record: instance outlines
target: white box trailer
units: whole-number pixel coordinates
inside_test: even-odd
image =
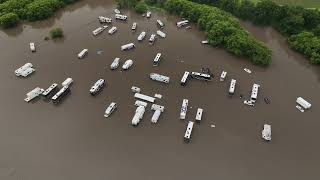
[[[227,75],[227,72],[226,71],[222,71],[220,78],[221,83],[223,81],[224,81]]]
[[[131,49],[135,47],[135,44],[133,43],[127,43],[129,44],[122,45],[121,48],[122,51]]]
[[[134,22],[131,29],[134,30],[136,30],[137,26],[137,24],[138,23]]]
[[[184,138],[185,142],[188,142],[186,143],[190,142],[192,132],[194,123],[195,122],[189,121],[185,132]]]
[[[185,72],[181,80],[180,84],[183,86],[185,86],[187,82],[187,81],[189,78],[190,72],[186,71]]]
[[[188,107],[188,99],[183,99],[183,100],[180,113],[180,119],[183,120],[186,118],[186,115]]]
[[[311,108],[311,104],[307,101],[301,97],[299,97],[296,99],[296,103],[305,109],[310,109]]]
[[[196,118],[195,118],[197,122],[200,122],[202,119],[203,109],[202,108],[198,108],[197,111]]]
[[[235,93],[236,81],[235,79],[231,79],[231,80],[229,88],[229,94],[231,94],[231,95]]]
[[[153,97],[148,96],[143,94],[137,93],[135,93],[134,96],[135,98],[139,99],[153,103],[155,102],[155,98]]]
[[[85,57],[88,53],[88,49],[84,49],[78,54],[78,58],[81,59]]]
[[[170,81],[170,77],[162,75],[155,73],[150,73],[150,79],[151,79],[155,81],[166,83],[168,84]]]
[[[154,59],[153,62],[153,66],[158,66],[160,62],[161,58],[161,53],[157,53],[157,54]]]
[[[254,102],[257,100],[258,94],[258,93],[260,86],[259,84],[254,84],[252,88],[251,96],[250,100]]]

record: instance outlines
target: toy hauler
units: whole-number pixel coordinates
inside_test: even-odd
[[[166,83],[169,83],[170,79],[170,77],[162,75],[155,73],[150,73],[150,79],[154,80],[155,81]]]
[[[50,95],[51,93],[55,92],[56,89],[58,89],[58,84],[56,83],[54,83],[42,93],[42,96],[46,97]]]
[[[84,49],[78,54],[78,58],[81,59],[85,57],[88,53],[88,49]]]
[[[153,62],[153,66],[158,66],[160,62],[161,58],[161,53],[157,53],[157,54],[154,59]]]
[[[104,113],[104,117],[108,118],[115,110],[117,108],[117,104],[115,102],[111,102],[111,103],[106,109]]]
[[[138,37],[137,39],[138,41],[142,41],[145,37],[146,36],[146,32],[142,31]]]
[[[100,79],[96,81],[94,85],[90,88],[89,92],[91,95],[95,95],[100,92],[105,85],[105,81],[104,79]]]
[[[181,80],[180,84],[183,86],[185,86],[187,82],[187,81],[189,78],[190,72],[186,71],[185,72]]]
[[[229,94],[232,95],[235,93],[236,81],[237,80],[232,79],[230,83],[229,90]]]
[[[188,99],[183,99],[183,100],[180,113],[180,119],[183,120],[187,117],[186,116],[188,105]]]
[[[122,45],[121,48],[122,51],[131,49],[135,47],[134,43],[130,43],[128,44]]]
[[[191,136],[193,128],[194,122],[190,121],[189,121],[186,129],[184,137],[184,141],[187,143],[189,143],[191,139]]]

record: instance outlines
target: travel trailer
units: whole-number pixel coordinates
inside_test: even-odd
[[[145,111],[145,107],[144,106],[141,106],[137,107],[137,108],[135,112],[135,114],[132,120],[132,124],[133,126],[137,126],[138,125],[140,121],[143,117]]]
[[[164,23],[160,20],[157,20],[157,23],[161,29],[162,28],[164,27]]]
[[[224,81],[227,75],[227,72],[226,71],[222,71],[220,78],[221,83],[223,81]]]
[[[112,19],[107,17],[101,16],[99,16],[98,19],[100,23],[111,23],[112,21]]]
[[[143,94],[137,93],[135,93],[134,96],[135,98],[139,99],[153,103],[155,102],[155,98],[153,97],[148,96]]]
[[[180,84],[183,86],[185,86],[187,82],[187,81],[189,78],[189,76],[190,72],[186,71],[185,72],[181,80]]]
[[[107,26],[102,26],[104,27],[100,27],[96,29],[93,31],[92,32],[94,36],[96,36],[101,33],[107,28],[109,27]]]
[[[154,80],[155,81],[166,83],[169,83],[170,79],[169,77],[155,73],[150,73],[150,79]]]
[[[114,9],[114,11],[116,14],[120,14],[121,13],[120,10],[116,9]]]
[[[158,66],[160,62],[161,58],[161,53],[157,53],[157,54],[153,61],[153,66]]]
[[[108,118],[115,110],[117,108],[117,104],[115,102],[111,102],[111,103],[106,109],[104,113],[104,117]]]
[[[232,95],[235,93],[236,81],[237,80],[232,79],[230,83],[229,90],[229,94]]]
[[[125,62],[122,67],[123,70],[127,70],[133,65],[133,61],[130,59],[126,61]]]
[[[257,100],[258,95],[258,91],[260,87],[260,85],[258,84],[254,84],[252,88],[251,96],[250,100],[254,102]]]
[[[70,92],[69,86],[65,86],[59,90],[51,99],[52,99],[53,103],[57,104],[58,103]]]
[[[96,81],[94,85],[90,88],[89,92],[91,95],[95,95],[102,90],[102,89],[105,85],[105,81],[104,79],[100,79]]]
[[[180,21],[176,23],[177,27],[181,27],[186,25],[190,22],[187,20],[182,20],[184,21]]]
[[[71,78],[67,78],[63,83],[62,81],[62,86],[69,86],[73,83],[73,79]]]
[[[158,33],[156,34],[163,38],[167,37],[165,36],[167,35],[163,32],[159,30],[155,33]]]
[[[188,99],[183,99],[183,100],[180,113],[180,119],[183,120],[187,117],[186,116],[188,105]]]
[[[138,37],[137,39],[138,41],[142,41],[145,37],[146,36],[146,32],[142,31]]]
[[[151,110],[155,111],[151,119],[152,124],[153,123],[157,123],[161,114],[164,110],[164,106],[156,105],[158,104],[154,104],[151,106]]]
[[[152,17],[151,16],[151,12],[149,11],[147,11],[146,16],[148,18]]]
[[[35,71],[35,69],[34,69],[32,64],[31,63],[27,63],[25,64],[19,68],[15,70],[15,75],[19,77],[19,76],[26,77]]]
[[[191,139],[191,136],[193,128],[194,122],[190,121],[189,121],[186,129],[184,137],[184,141],[187,143],[189,143]]]
[[[88,53],[88,49],[84,49],[78,54],[78,58],[81,59],[85,57]]]
[[[262,138],[267,141],[271,141],[271,125],[267,124],[264,124],[264,126],[262,132]]]
[[[151,34],[150,39],[149,37],[149,41],[150,43],[154,43],[155,39],[156,39],[156,35],[155,34]]]
[[[210,74],[206,74],[197,72],[192,72],[191,75],[192,78],[200,80],[210,81],[212,78]]]
[[[30,48],[31,52],[36,52],[36,50],[35,43],[31,42],[30,44]]]
[[[42,89],[38,87],[36,87],[36,88],[27,93],[26,96],[27,96],[24,100],[27,102],[29,102],[40,95],[44,92],[44,89]]]
[[[117,31],[117,27],[113,26],[113,27],[109,29],[108,33],[111,35],[115,33]]]
[[[131,29],[134,30],[136,30],[137,26],[137,24],[138,23],[134,22]]]
[[[311,104],[307,101],[301,97],[299,97],[296,99],[296,103],[304,109],[307,110],[305,109],[310,109],[311,108]]]
[[[122,45],[121,48],[122,51],[131,49],[135,47],[134,43],[130,43],[128,44]]]
[[[113,61],[111,65],[110,64],[110,69],[113,70],[117,69],[119,66],[120,62],[120,58],[116,57]]]
[[[128,18],[126,15],[116,14],[115,13],[115,17],[116,19],[126,21]]]
[[[136,101],[135,102],[135,106],[140,107],[138,106],[142,106],[147,107],[147,103],[139,100],[138,100]]]
[[[197,111],[196,118],[195,118],[198,123],[199,121],[199,124],[202,119],[203,109],[202,108],[198,108]]]

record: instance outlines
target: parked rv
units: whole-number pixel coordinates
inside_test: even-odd
[[[157,54],[153,61],[153,66],[158,66],[160,62],[161,58],[161,53],[157,53]]]
[[[107,26],[103,26],[98,28],[93,31],[92,32],[94,36],[96,36],[101,33],[107,28],[109,27]]]
[[[112,21],[112,19],[107,17],[101,16],[99,16],[98,19],[100,23],[111,23]]]
[[[71,78],[67,78],[66,80],[62,82],[62,86],[65,86],[63,87],[68,86],[68,87],[73,83],[73,79]]]
[[[122,67],[123,70],[127,70],[133,65],[133,61],[130,59],[126,61],[125,62]]]
[[[187,81],[189,78],[189,76],[190,72],[186,71],[185,72],[181,80],[180,84],[183,86],[185,86],[187,82]]]
[[[34,69],[32,64],[31,63],[27,63],[25,64],[19,68],[15,70],[15,75],[19,77],[19,76],[26,77],[35,71],[35,69]]]
[[[223,81],[224,81],[227,75],[227,72],[226,71],[222,71],[220,78],[221,83]]]
[[[151,106],[151,110],[155,111],[151,119],[152,124],[153,123],[157,123],[161,114],[164,110],[164,106],[156,105],[158,104],[154,104]]]
[[[44,89],[37,87],[36,88],[27,93],[26,96],[27,96],[24,100],[27,102],[29,102],[40,95],[44,92]]]
[[[111,35],[115,33],[117,31],[117,27],[113,26],[113,27],[109,29],[108,33]]]
[[[111,70],[114,70],[118,68],[120,63],[120,58],[116,57],[113,61],[111,65],[110,66]]]
[[[184,120],[186,117],[187,110],[188,106],[188,99],[183,99],[183,100],[180,113],[180,119]]]
[[[121,13],[120,10],[116,9],[114,9],[115,14],[120,14]]]
[[[143,117],[145,111],[145,107],[144,106],[141,106],[137,107],[137,108],[135,112],[135,114],[132,120],[132,124],[133,126],[137,126],[138,125],[140,121]]]
[[[149,37],[149,41],[150,43],[154,43],[155,39],[156,39],[156,35],[155,34],[151,34],[150,39]]]
[[[50,94],[54,93],[58,88],[58,84],[56,83],[54,83],[42,93],[42,96],[46,97],[50,96]]]
[[[176,23],[177,27],[181,27],[186,25],[190,22],[187,20],[182,20],[184,21],[180,21]]]
[[[115,17],[116,19],[126,21],[128,18],[126,15],[116,14],[115,13]]]
[[[229,94],[233,95],[235,93],[236,81],[237,80],[232,79],[230,83],[229,90]]]
[[[31,42],[30,45],[30,49],[32,52],[36,52],[36,50],[35,43]]]
[[[199,121],[199,124],[202,119],[203,109],[202,108],[198,108],[197,111],[196,118],[195,118],[198,123]]]
[[[81,59],[85,57],[88,53],[88,49],[84,49],[78,54],[78,58]]]
[[[157,20],[157,23],[161,29],[162,28],[164,27],[164,23],[160,20]]]
[[[131,29],[134,30],[136,30],[137,26],[137,24],[138,23],[134,22]]]
[[[61,101],[70,91],[69,86],[65,86],[62,88],[51,98],[53,102],[54,103],[56,104],[61,102]]]
[[[149,11],[147,11],[146,16],[148,18],[152,17],[151,16],[151,12]]]
[[[271,141],[271,125],[267,124],[264,124],[264,126],[262,132],[262,138],[267,141]]]
[[[146,32],[142,31],[138,37],[137,39],[138,41],[142,41],[145,37],[146,36]]]
[[[187,143],[189,143],[191,139],[192,130],[193,128],[194,122],[190,121],[189,121],[186,129],[184,137],[184,141]]]
[[[296,102],[299,106],[303,108],[303,111],[311,108],[311,104],[303,98],[302,97],[298,97],[296,100]]]
[[[115,102],[111,102],[111,103],[106,109],[104,113],[104,117],[108,118],[115,110],[117,108],[117,104]]]
[[[122,51],[131,49],[135,47],[134,43],[130,43],[128,44],[122,45],[121,48]]]
[[[191,77],[195,79],[209,81],[212,79],[212,76],[209,74],[202,73],[196,72],[191,72]]]
[[[168,76],[161,75],[156,73],[150,73],[150,79],[151,79],[155,81],[166,83],[169,83],[170,79]]]
[[[90,89],[89,92],[91,95],[95,95],[101,91],[105,85],[105,80],[103,79],[99,79],[99,81],[98,79]]]

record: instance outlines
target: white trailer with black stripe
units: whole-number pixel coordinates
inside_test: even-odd
[[[191,136],[193,128],[194,122],[190,121],[189,121],[186,129],[184,137],[184,141],[187,143],[189,143],[191,139]]]

